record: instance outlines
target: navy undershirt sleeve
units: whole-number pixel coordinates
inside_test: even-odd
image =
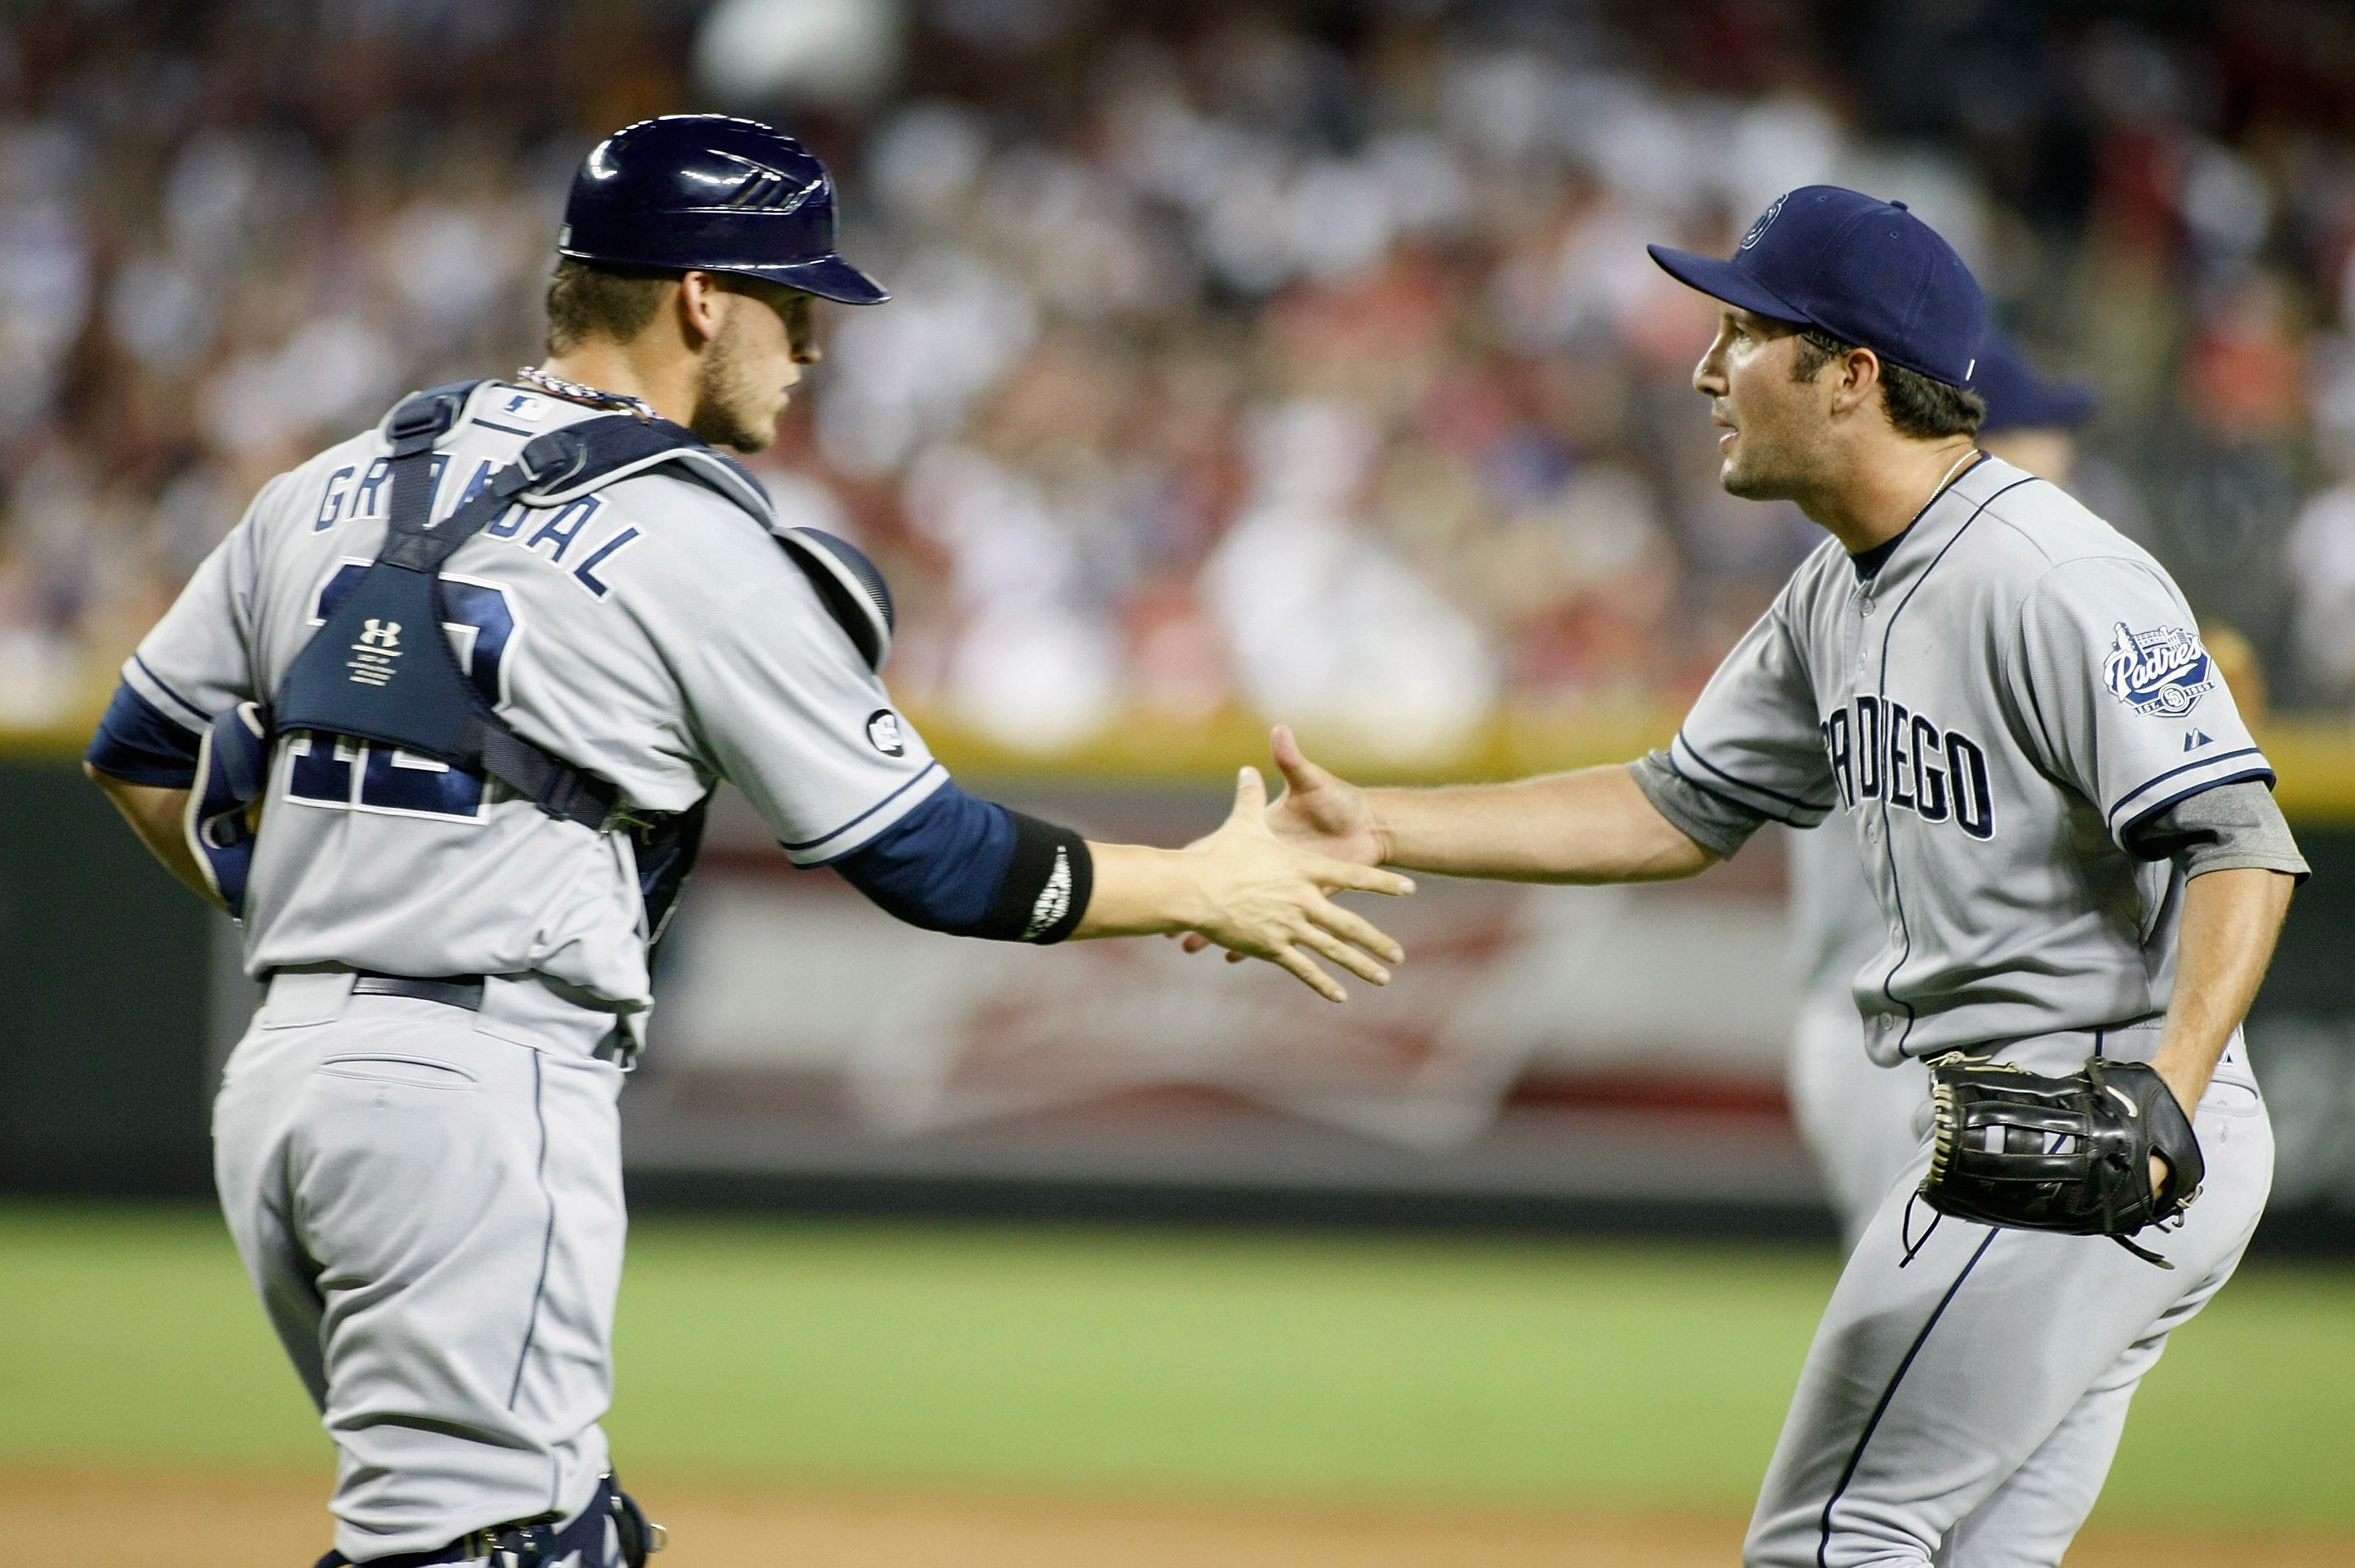
[[[182,789],[193,787],[201,736],[173,721],[126,683],[119,685],[85,753],[85,760],[99,771],[135,784]]]
[[[1005,807],[973,797],[951,780],[875,840],[832,863],[836,871],[895,918],[930,929],[953,930],[978,923],[987,912],[1012,863],[1016,834],[1011,814]]]
[[[1092,889],[1092,866],[1085,842],[1078,834],[969,795],[951,781],[867,845],[832,863],[833,868],[885,912],[911,925],[962,936],[1045,944],[1063,939],[1077,926]]]

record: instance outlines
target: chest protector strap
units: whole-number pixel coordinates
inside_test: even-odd
[[[445,633],[440,569],[457,548],[520,499],[552,504],[657,463],[686,448],[703,453],[703,443],[678,425],[623,414],[590,419],[538,436],[438,524],[431,517],[435,484],[433,447],[462,410],[471,385],[418,393],[400,406],[389,419],[391,496],[387,536],[380,554],[295,659],[272,705],[273,734],[306,731],[368,740],[501,781],[549,816],[602,831],[611,825],[618,795],[615,787],[519,735],[497,714],[461,667]]]

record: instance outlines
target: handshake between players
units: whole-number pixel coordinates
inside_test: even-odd
[[[1225,948],[1231,961],[1255,957],[1279,966],[1332,1001],[1346,1001],[1344,987],[1316,962],[1318,958],[1375,984],[1389,983],[1389,965],[1403,961],[1402,947],[1369,921],[1327,896],[1343,889],[1403,895],[1414,891],[1412,881],[1369,862],[1359,863],[1282,841],[1272,828],[1264,785],[1257,768],[1242,768],[1231,813],[1219,830],[1180,851],[1091,842],[1095,879],[1093,895],[1073,938],[1167,932],[1185,935],[1190,951],[1213,944]]]
[[[1393,867],[1532,883],[1642,882],[1693,875],[1735,852],[1764,823],[1850,819],[1893,940],[1857,993],[1884,1055],[1964,1050],[2037,1073],[2144,1061],[2210,1147],[2156,1167],[2169,1272],[2032,1216],[1908,1238],[1907,1181],[1886,1192],[1812,1350],[1744,1551],[1751,1568],[1838,1562],[2054,1562],[2101,1486],[2129,1393],[2167,1334],[2230,1274],[2262,1211],[2272,1152],[2237,1033],[2303,862],[2265,789],[2273,774],[2206,665],[2108,678],[2106,660],[2148,637],[2192,647],[2190,609],[2158,564],[2058,491],[1977,451],[1972,371],[1986,305],[1958,256],[1901,206],[1820,185],[1776,200],[1728,261],[1654,249],[1658,263],[1724,306],[1693,385],[1711,401],[1729,493],[1792,500],[1832,535],[1718,671],[1669,751],[1618,766],[1468,789],[1361,790],[1316,767],[1278,729],[1279,801],[1245,768],[1227,822],[1184,850],[1108,843],[965,793],[895,711],[880,678],[895,622],[889,588],[855,547],[786,521],[722,448],[763,449],[816,349],[809,301],[879,305],[886,291],[836,252],[832,177],[792,138],[743,120],[678,115],[625,127],[583,161],[559,234],[543,365],[425,391],[270,483],[132,658],[86,762],[165,866],[244,922],[244,967],[268,991],[227,1066],[212,1124],[224,1216],[339,1455],[336,1546],[317,1568],[506,1561],[525,1568],[640,1568],[660,1538],[619,1483],[602,1430],[625,1220],[617,1100],[652,1008],[652,953],[695,858],[713,789],[732,782],[798,867],[829,867],[897,919],[954,936],[1032,944],[1162,932],[1273,963],[1335,1001],[1345,974],[1385,984],[1401,946],[1332,895],[1413,891]],[[2015,930],[2009,967],[1986,960],[1996,915]]]

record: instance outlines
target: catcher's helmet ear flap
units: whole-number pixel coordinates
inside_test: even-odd
[[[887,661],[896,624],[895,610],[888,585],[870,559],[850,543],[815,527],[795,526],[778,530],[777,537],[811,582],[826,608],[849,636],[871,671],[879,673]]]

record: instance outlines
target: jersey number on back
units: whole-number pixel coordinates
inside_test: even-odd
[[[350,737],[303,735],[291,738],[288,799],[309,805],[471,822],[482,821],[483,779],[439,761]],[[503,696],[502,664],[515,637],[516,622],[504,591],[497,584],[444,575],[441,579],[443,608],[453,618],[443,624],[455,654],[485,702],[496,705]],[[320,589],[311,625],[321,626],[367,570],[368,563],[346,561]]]

